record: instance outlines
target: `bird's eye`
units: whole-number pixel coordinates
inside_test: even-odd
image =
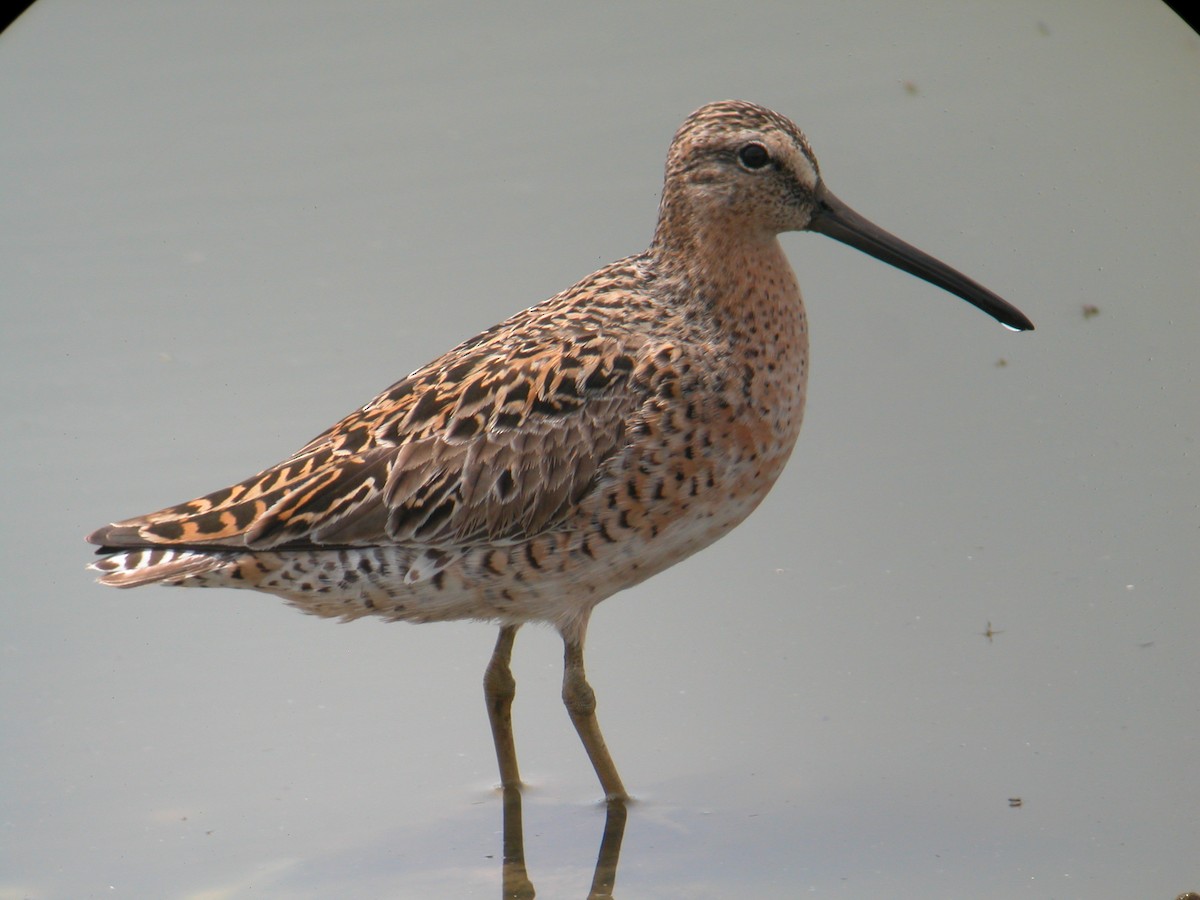
[[[761,169],[772,160],[768,151],[761,143],[753,142],[742,147],[737,154],[739,162],[748,170],[754,170]]]

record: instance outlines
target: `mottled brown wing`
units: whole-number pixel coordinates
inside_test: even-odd
[[[625,443],[626,422],[639,403],[629,384],[635,361],[625,347],[596,335],[553,342],[532,341],[502,350],[484,334],[402,381],[306,445],[292,457],[237,485],[168,509],[108,526],[88,537],[105,548],[170,544],[266,547],[314,545],[334,546],[406,543],[436,544],[507,541],[543,532],[564,520],[591,486],[609,456]]]

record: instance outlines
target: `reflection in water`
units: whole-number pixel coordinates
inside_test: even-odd
[[[503,791],[503,837],[502,900],[529,900],[536,895],[525,866],[521,796],[519,786],[504,786]],[[612,897],[627,814],[626,803],[620,799],[608,800],[606,819],[588,900],[604,900]]]
[[[607,804],[607,812],[604,830],[590,893],[589,900],[599,900],[612,896],[627,813],[626,805],[623,800],[610,800]]]

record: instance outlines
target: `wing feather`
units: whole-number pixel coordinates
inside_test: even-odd
[[[565,520],[594,483],[608,458],[625,444],[627,421],[641,403],[630,379],[639,341],[585,333],[567,341],[560,330],[541,341],[536,332],[517,344],[475,339],[408,377],[308,443],[292,457],[232,487],[154,513],[110,525],[90,535],[89,540],[106,548],[158,545],[246,547],[374,545],[384,543],[454,544],[508,541],[546,531]]]

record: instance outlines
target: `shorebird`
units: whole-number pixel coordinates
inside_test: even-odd
[[[510,715],[515,686],[509,662],[516,632],[527,621],[553,624],[564,640],[563,700],[608,799],[628,796],[598,725],[583,658],[586,627],[596,604],[703,549],[747,518],[776,481],[798,437],[805,400],[808,336],[801,293],[777,235],[793,230],[823,233],[955,294],[1015,330],[1033,329],[1031,321],[1001,297],[866,220],[828,191],[807,139],[789,119],[752,102],[724,101],[705,105],[686,118],[670,145],[656,230],[648,250],[606,266],[566,290],[474,336],[391,386],[282,461],[235,485],[187,502],[105,526],[88,536],[102,557],[92,564],[102,584],[246,588],[278,595],[305,612],[347,620],[367,615],[416,622],[471,618],[499,623],[499,636],[483,682],[503,786],[520,786]]]

